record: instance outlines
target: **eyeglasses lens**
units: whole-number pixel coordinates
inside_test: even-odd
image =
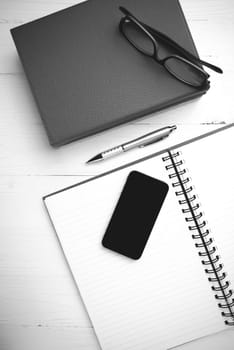
[[[171,57],[166,60],[164,64],[166,69],[172,74],[179,79],[188,83],[194,86],[199,87],[204,84],[206,80],[206,76],[198,69],[192,65],[185,61],[175,57]]]
[[[148,35],[144,32],[144,30],[135,23],[132,21],[127,19],[124,23],[123,28],[124,33],[125,35],[132,44],[139,50],[145,54],[151,56],[154,54],[154,46],[152,41]]]

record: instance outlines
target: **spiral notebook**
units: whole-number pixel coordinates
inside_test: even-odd
[[[93,325],[102,350],[154,350],[167,349],[227,328],[234,325],[234,302],[232,292],[234,284],[234,181],[233,143],[234,129],[233,124],[200,138],[127,165],[80,184],[75,185],[44,197],[45,204],[63,250]],[[168,183],[169,191],[141,258],[137,261],[127,258],[103,248],[101,241],[128,174],[133,170],[137,170]]]

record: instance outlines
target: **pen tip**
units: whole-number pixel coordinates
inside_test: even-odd
[[[174,125],[170,127],[172,128],[171,129],[172,131],[177,129],[177,127],[178,126]]]
[[[102,155],[100,154],[97,155],[88,160],[86,163],[87,164],[97,161],[102,159]]]

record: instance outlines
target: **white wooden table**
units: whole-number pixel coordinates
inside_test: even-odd
[[[27,81],[9,32],[11,28],[74,4],[74,0],[0,0],[0,350],[60,350],[64,349],[75,350],[95,350],[99,348],[93,329],[52,228],[41,199],[44,195],[145,155],[234,121],[234,0],[180,0],[200,55],[204,59],[223,68],[225,74],[221,75],[211,72],[211,88],[207,94],[201,98],[160,112],[57,149],[53,149],[49,144]],[[145,148],[131,151],[124,155],[96,165],[85,165],[85,161],[100,151],[160,127],[176,123],[178,130],[168,140]],[[229,329],[225,332],[185,345],[181,349],[194,350],[234,349],[234,331]]]

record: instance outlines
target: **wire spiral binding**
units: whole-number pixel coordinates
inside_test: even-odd
[[[189,230],[193,232],[191,237],[196,241],[195,246],[199,249],[198,253],[202,260],[201,261],[205,268],[205,273],[209,275],[208,280],[212,284],[211,288],[215,293],[215,298],[220,301],[217,306],[223,310],[221,314],[225,319],[225,325],[234,326],[234,304],[233,291],[230,287],[230,282],[226,280],[226,274],[223,270],[223,264],[220,263],[220,259],[216,248],[213,244],[213,240],[210,236],[210,232],[208,228],[202,212],[201,212],[199,203],[196,202],[197,198],[195,194],[193,194],[193,189],[190,178],[187,175],[187,171],[184,167],[184,161],[180,159],[181,154],[177,151],[173,152],[168,151],[168,155],[162,158],[167,165],[165,167],[169,174],[169,178],[173,180],[172,185],[175,189],[175,194],[180,197],[179,203],[182,207],[182,212],[186,215],[185,220],[188,224]]]

